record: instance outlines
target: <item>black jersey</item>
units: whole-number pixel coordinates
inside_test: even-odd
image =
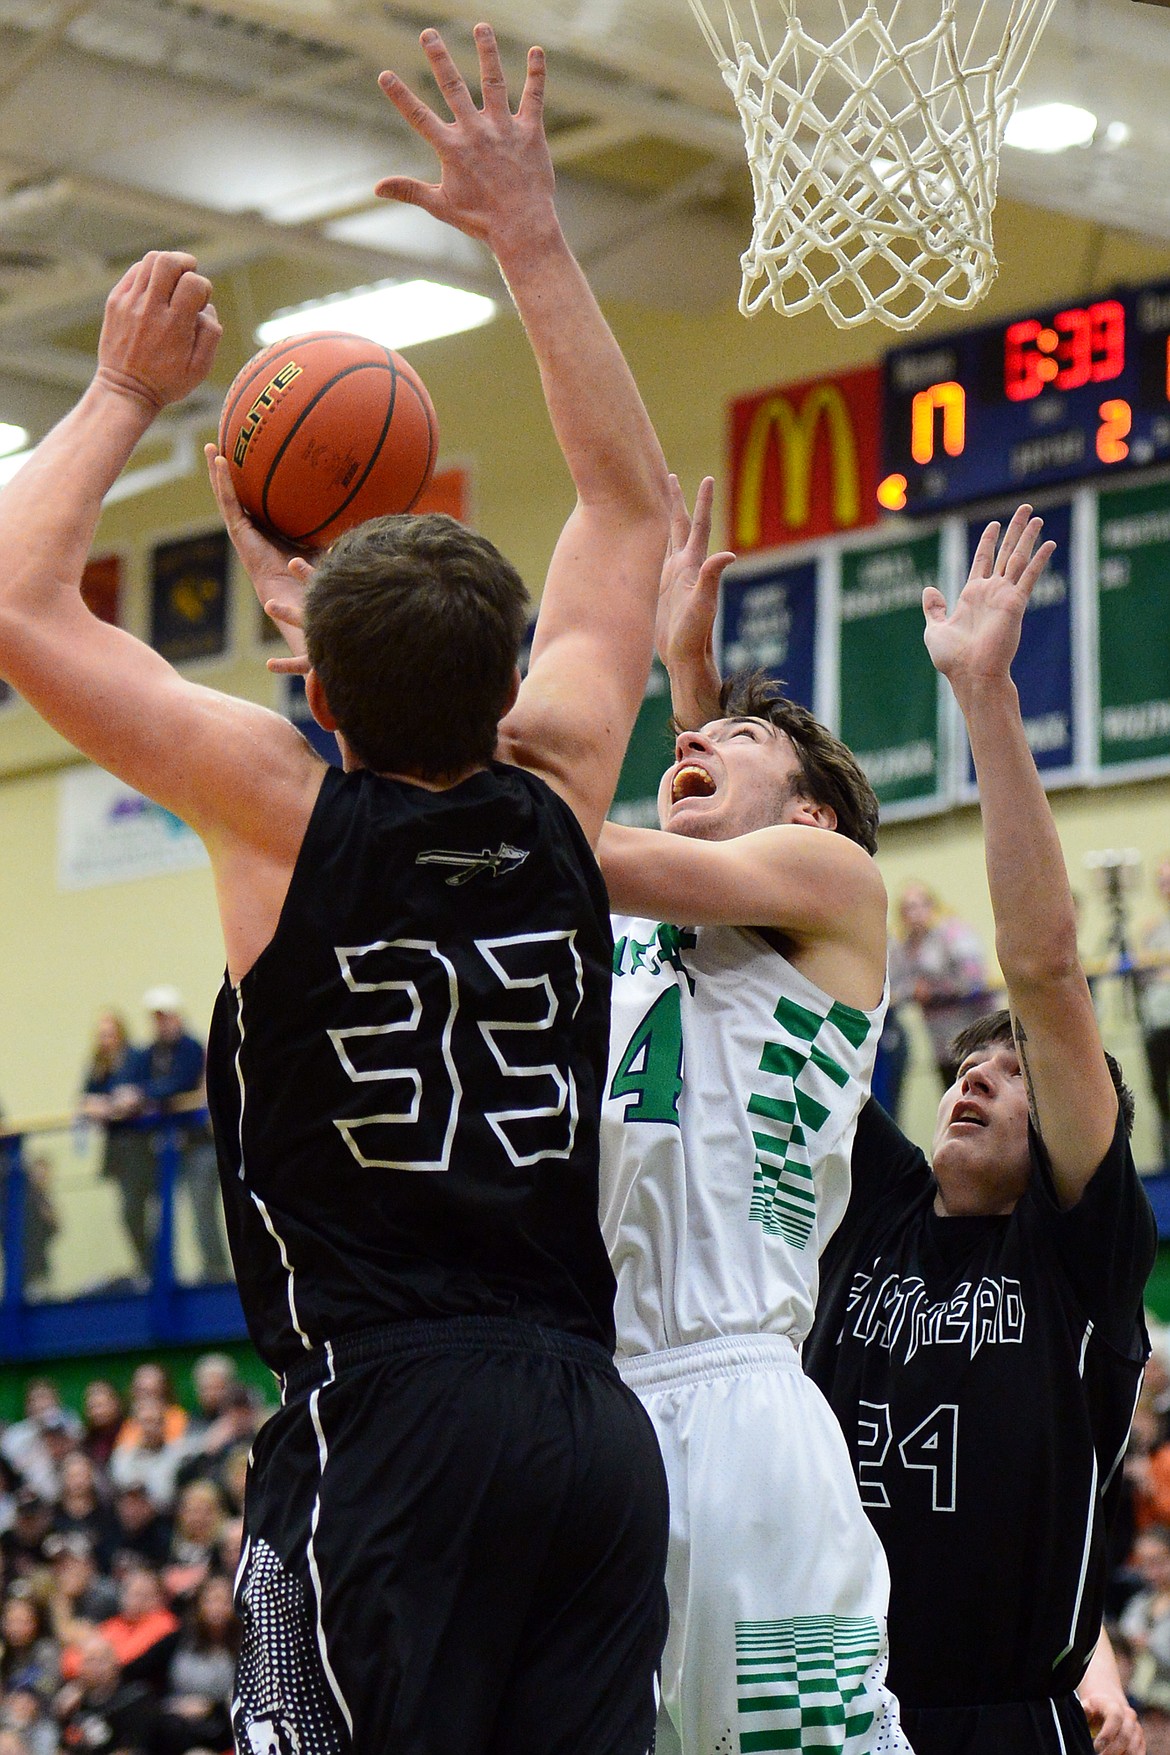
[[[1154,1221],[1120,1122],[1109,1151],[1076,1207],[1060,1209],[1042,1145],[1032,1134],[1033,1177],[1012,1214],[1000,1217],[941,1217],[933,1211],[935,1188],[927,1160],[872,1101],[861,1114],[853,1152],[854,1186],[850,1209],[823,1257],[818,1316],[804,1362],[838,1414],[852,1455],[862,1498],[891,1563],[889,1684],[910,1707],[964,1706],[1067,1695],[1080,1679],[1101,1627],[1107,1526],[1120,1484],[1120,1467],[1147,1347],[1141,1299],[1156,1246]]]
[[[598,1225],[598,1113],[606,1062],[612,941],[601,874],[572,812],[543,782],[521,769],[496,764],[438,793],[363,771],[326,770],[274,937],[236,988],[226,980],[214,1007],[207,1080],[233,1260],[249,1330],[261,1356],[276,1371],[294,1365],[307,1349],[391,1321],[473,1315],[504,1316],[566,1330],[613,1347],[614,1284]]]

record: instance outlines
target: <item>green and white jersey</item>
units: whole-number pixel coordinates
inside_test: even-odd
[[[661,1351],[721,1336],[767,1332],[787,1334],[799,1347],[814,1320],[820,1252],[844,1215],[849,1195],[851,1148],[857,1117],[867,1093],[887,999],[868,1012],[833,1001],[753,930],[730,927],[687,928],[616,916],[611,1038],[601,1137],[601,1220],[617,1281],[618,1357]]]

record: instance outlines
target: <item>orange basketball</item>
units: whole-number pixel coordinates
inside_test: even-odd
[[[432,476],[439,436],[433,406],[422,380],[402,357],[378,343],[343,332],[315,332],[274,343],[254,356],[237,375],[226,395],[219,425],[218,450],[227,458],[239,501],[254,520],[278,538],[309,548],[324,548],[345,530],[376,516],[411,511]]]

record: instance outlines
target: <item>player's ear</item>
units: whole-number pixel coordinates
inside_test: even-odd
[[[305,676],[305,691],[307,703],[315,721],[327,732],[336,732],[338,728],[337,721],[331,711],[322,685],[315,669],[310,669]]]
[[[838,821],[835,809],[829,805],[802,798],[794,815],[790,820],[798,824],[826,829],[830,831],[836,831]]]

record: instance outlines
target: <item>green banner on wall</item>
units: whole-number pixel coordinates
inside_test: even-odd
[[[669,682],[664,667],[655,659],[648,681],[647,690],[634,727],[623,765],[610,815],[614,821],[638,826],[657,827],[657,789],[663,773],[673,760],[674,734],[671,728],[671,708]]]
[[[839,695],[841,736],[860,761],[882,805],[919,803],[927,807],[937,799],[943,786],[938,681],[923,644],[922,591],[926,585],[940,583],[940,536],[936,533],[881,548],[848,550],[841,555]]]
[[[1106,769],[1129,763],[1170,762],[1170,482],[1099,496],[1098,507],[1099,671],[1100,703],[1099,761]]]

